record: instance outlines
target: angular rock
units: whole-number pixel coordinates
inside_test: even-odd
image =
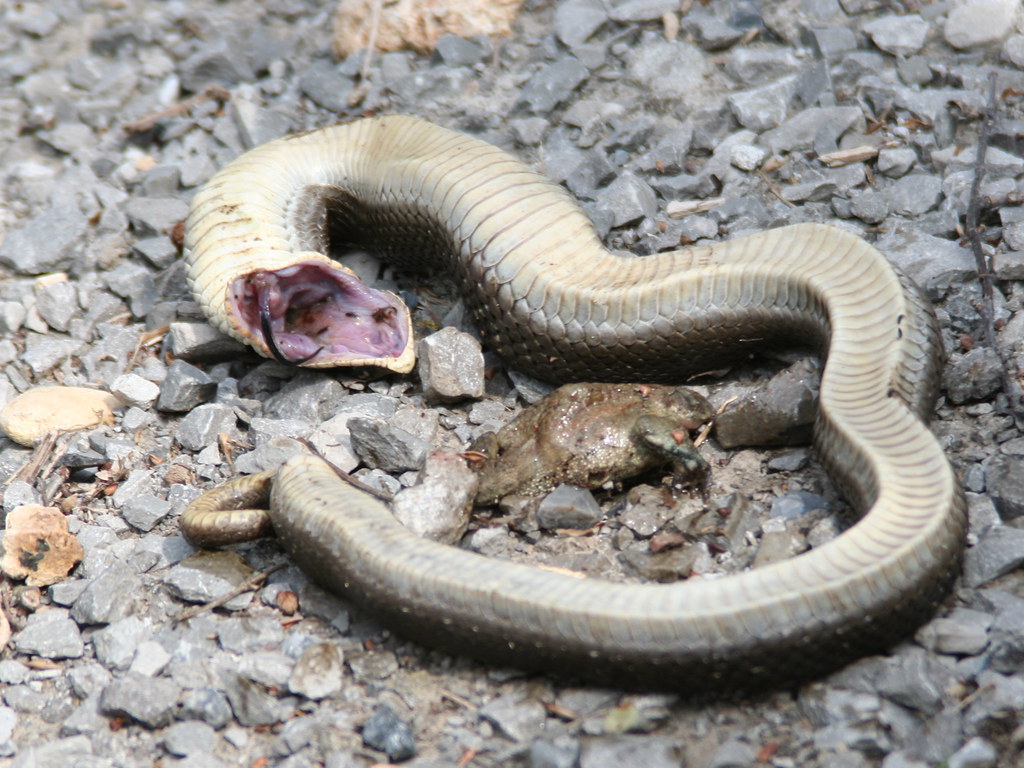
[[[433,402],[452,402],[467,398],[480,398],[484,392],[484,359],[479,342],[472,336],[450,326],[422,339],[417,346],[418,370],[425,397]]]
[[[639,177],[629,172],[625,172],[598,194],[597,209],[605,211],[612,227],[623,226],[645,217],[653,217],[657,211],[657,203],[655,193],[648,184]]]
[[[537,508],[537,520],[541,528],[549,530],[569,529],[574,530],[585,530],[590,528],[602,519],[603,514],[591,491],[562,483],[543,498]]]
[[[361,461],[369,467],[390,472],[399,472],[419,469],[430,449],[430,444],[403,430],[391,426],[381,420],[356,417],[347,422],[354,451]]]
[[[999,390],[1002,384],[1003,364],[997,352],[988,347],[977,346],[955,360],[944,370],[943,381],[947,394],[951,402],[958,404],[986,399]]]
[[[409,725],[400,720],[394,712],[386,705],[380,705],[364,725],[362,735],[364,744],[369,747],[385,753],[391,761],[401,761],[411,757],[416,753],[414,735]]]
[[[979,587],[1016,569],[1024,562],[1024,530],[998,525],[988,529],[974,546],[968,549],[964,558],[964,584],[969,587]]]
[[[77,624],[72,619],[68,610],[60,608],[52,608],[32,613],[23,629],[14,637],[14,647],[17,653],[35,655],[51,659],[80,658],[84,652],[84,644]]]
[[[159,411],[182,413],[191,410],[200,404],[210,400],[216,395],[217,383],[203,371],[182,360],[174,360],[168,369],[167,374],[160,387],[160,395],[155,406]]]
[[[952,47],[960,49],[968,49],[985,46],[1003,40],[1013,32],[1014,15],[1019,11],[1019,3],[1015,0],[969,0],[952,8],[947,16],[944,32],[945,39]]]
[[[801,444],[809,442],[811,428],[817,413],[817,400],[821,372],[809,361],[803,360],[791,366],[731,403],[715,417],[715,432],[718,442],[724,447]],[[729,397],[724,390],[715,397]]]
[[[10,231],[0,245],[0,263],[18,273],[34,275],[67,269],[71,264],[76,250],[80,247],[88,230],[87,218],[77,206],[66,203],[57,203],[38,214],[20,228]]]
[[[543,68],[531,77],[523,87],[520,97],[520,103],[526,106],[529,111],[539,114],[546,114],[568,98],[572,93],[589,75],[587,68],[577,59],[567,55],[560,60]]]
[[[337,694],[342,689],[344,667],[341,649],[331,641],[312,645],[303,652],[294,667],[288,680],[288,689],[309,699],[318,700]]]
[[[431,451],[426,457],[416,485],[402,490],[394,498],[391,507],[394,515],[400,522],[419,536],[444,543],[454,544],[460,540],[468,525],[475,495],[478,477],[461,457],[441,451]]]
[[[215,444],[220,434],[232,434],[236,432],[236,415],[234,409],[229,406],[216,403],[207,403],[196,407],[181,420],[175,433],[175,441],[187,450],[198,451],[210,445]]]
[[[129,672],[124,677],[113,680],[102,693],[100,700],[101,710],[109,716],[127,717],[149,728],[162,728],[170,723],[176,710],[182,690],[174,681],[164,678],[151,678]]]
[[[180,361],[197,362],[215,362],[235,358],[248,353],[247,348],[234,339],[224,334],[209,324],[202,323],[178,322],[170,323],[168,335],[165,342],[175,358],[171,368]],[[188,410],[180,405],[164,408],[157,404],[160,410]],[[161,394],[165,391],[162,387]]]
[[[182,561],[171,569],[164,578],[164,583],[174,595],[189,602],[204,603],[212,601],[235,589],[253,574],[252,570],[237,553],[220,551],[200,551]],[[252,593],[242,593],[224,604],[230,610],[239,610],[247,606],[252,600]]]
[[[122,561],[114,560],[111,564],[91,581],[73,605],[71,615],[80,624],[108,624],[123,618],[133,612],[140,592],[141,582],[136,572]]]
[[[930,25],[917,14],[883,16],[873,20],[863,26],[863,31],[869,35],[876,47],[890,54],[904,57],[918,52],[924,44]]]
[[[1002,520],[1007,521],[1014,520],[1024,515],[1024,462],[1019,456],[999,455],[992,459],[985,470],[985,486]]]

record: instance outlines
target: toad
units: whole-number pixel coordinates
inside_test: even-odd
[[[492,504],[507,494],[540,495],[565,482],[590,489],[626,479],[670,463],[677,475],[692,478],[702,476],[708,467],[693,445],[689,432],[712,420],[712,407],[702,396],[686,388],[655,385],[597,383],[576,383],[562,386],[525,411],[498,432],[481,435],[470,448],[487,457],[481,462],[479,490],[475,501],[479,505]]]

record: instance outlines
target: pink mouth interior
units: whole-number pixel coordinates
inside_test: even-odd
[[[392,294],[370,288],[351,275],[319,262],[306,262],[279,270],[253,272],[239,278],[229,287],[230,302],[243,331],[253,338],[262,338],[270,352],[284,362],[329,361],[342,365],[347,359],[390,358],[400,356],[407,344],[407,308]]]

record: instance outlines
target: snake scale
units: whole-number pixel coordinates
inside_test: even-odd
[[[949,462],[925,423],[937,397],[941,344],[932,309],[917,287],[860,237],[825,225],[801,224],[639,259],[606,251],[585,214],[565,191],[495,146],[414,118],[394,116],[369,118],[274,141],[250,151],[220,171],[195,197],[187,223],[186,254],[189,285],[215,325],[267,354],[307,366],[374,363],[401,372],[412,368],[408,315],[392,295],[368,290],[335,269],[325,254],[352,243],[371,248],[402,268],[436,271],[455,279],[486,343],[514,367],[549,381],[588,380],[678,381],[765,345],[813,344],[826,359],[814,442],[828,469],[862,517],[835,540],[789,560],[724,578],[696,578],[674,584],[613,584],[533,568],[418,539],[399,525],[384,506],[341,481],[316,457],[293,458],[274,475],[254,479],[260,490],[271,484],[272,527],[296,562],[322,584],[353,599],[390,627],[414,641],[492,662],[627,685],[705,693],[746,689],[807,678],[904,637],[932,612],[957,575],[966,526],[962,495]],[[204,507],[186,520],[196,541],[217,527]]]

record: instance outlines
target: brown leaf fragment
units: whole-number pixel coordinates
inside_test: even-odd
[[[24,579],[29,586],[46,586],[62,581],[76,564],[82,560],[85,552],[76,537],[68,531],[66,519],[58,508],[38,505],[26,505],[15,508],[7,517],[7,528],[3,540],[3,554],[0,567],[6,575],[13,579]]]

